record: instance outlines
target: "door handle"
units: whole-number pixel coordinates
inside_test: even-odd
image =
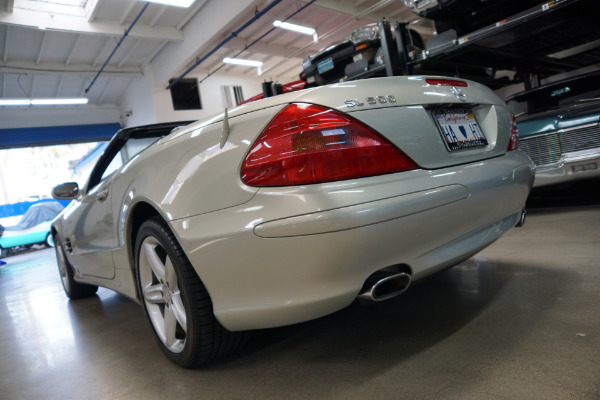
[[[108,195],[108,190],[104,190],[99,192],[96,194],[96,200],[102,202],[107,199]]]

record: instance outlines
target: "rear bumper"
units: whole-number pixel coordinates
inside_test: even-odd
[[[580,179],[600,177],[600,148],[593,149],[563,154],[559,162],[553,164],[537,166],[536,170],[534,186],[538,187],[567,182]]]
[[[518,150],[501,157],[456,167],[432,171],[420,170],[369,178],[302,187],[261,189],[251,201],[240,206],[199,216],[171,221],[172,228],[211,296],[216,317],[229,330],[243,330],[279,326],[310,320],[336,311],[348,305],[355,299],[367,277],[380,269],[397,265],[408,267],[414,280],[454,265],[473,255],[491,243],[517,223],[533,181],[533,163]]]

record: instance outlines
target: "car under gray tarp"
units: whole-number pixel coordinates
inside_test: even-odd
[[[64,208],[59,202],[44,202],[40,203],[34,204],[29,208],[16,225],[8,226],[4,227],[4,230],[8,231],[23,230],[33,227],[45,221],[54,219]]]

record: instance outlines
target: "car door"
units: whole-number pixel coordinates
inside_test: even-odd
[[[116,244],[116,237],[110,197],[110,178],[102,181],[87,193],[83,194],[70,211],[68,221],[68,226],[65,230],[67,234],[63,240],[67,240],[66,248],[72,250],[69,259],[71,263],[79,273],[104,278],[114,278],[114,266],[112,256],[112,252]]]
[[[137,137],[128,132],[123,131],[112,140],[92,171],[87,186],[65,215],[63,227],[63,236],[66,232],[66,240],[65,247],[70,254],[69,261],[79,273],[86,275],[109,279],[114,277],[114,262],[113,253],[119,249],[118,228],[119,209],[123,199],[123,193],[115,193],[115,189],[123,191],[122,187],[113,184],[118,178],[118,170],[128,161],[160,138],[165,133],[169,132],[171,128],[167,127],[167,131],[148,132]]]
[[[109,144],[92,171],[87,186],[78,197],[68,208],[63,217],[63,239],[65,247],[69,253],[69,260],[73,266],[80,274],[109,279],[114,278],[114,265],[112,253],[116,248],[118,244],[116,228],[116,217],[113,211],[111,183],[114,178],[114,173],[123,163],[123,151],[127,138],[122,138],[117,135]]]

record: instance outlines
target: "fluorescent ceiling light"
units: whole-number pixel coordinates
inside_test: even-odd
[[[5,100],[0,99],[0,106],[18,106],[41,105],[79,105],[88,103],[88,98],[56,98],[54,99],[3,99]]]
[[[303,26],[277,20],[273,22],[274,26],[282,28],[288,30],[300,33],[307,35],[313,35],[317,32],[316,31],[315,29]]]
[[[23,106],[27,105],[27,106],[31,104],[31,101],[27,99],[0,99],[0,106]]]
[[[233,58],[224,58],[223,61],[225,63],[238,65],[256,67],[261,68],[264,62],[258,61],[241,59]]]
[[[54,99],[32,99],[31,102],[32,105],[71,105],[88,104],[88,98],[56,98]]]
[[[168,5],[187,8],[191,6],[191,5],[196,0],[144,0],[152,3],[156,3]]]
[[[57,5],[61,5],[84,8],[89,0],[31,0],[36,2],[53,4]]]

